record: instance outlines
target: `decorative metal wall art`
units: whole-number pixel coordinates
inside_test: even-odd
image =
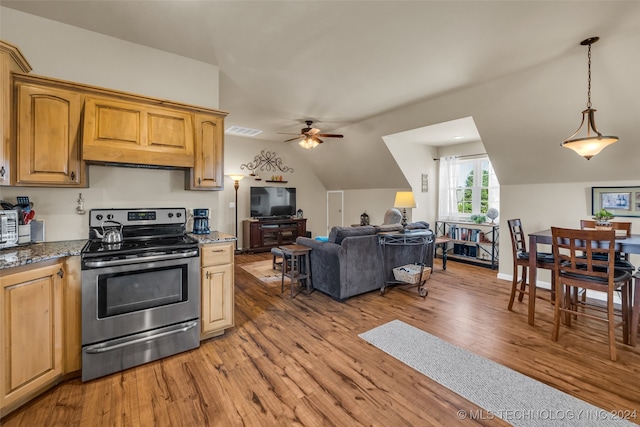
[[[281,158],[277,157],[275,152],[262,150],[260,154],[255,156],[253,161],[240,166],[241,169],[245,169],[250,171],[253,176],[257,170],[269,172],[292,172],[295,170],[287,166],[284,166]]]

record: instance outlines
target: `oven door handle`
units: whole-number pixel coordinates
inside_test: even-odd
[[[97,354],[115,350],[132,345],[148,342],[152,342],[155,340],[160,338],[185,332],[199,325],[197,321],[193,321],[188,323],[179,325],[173,329],[169,329],[159,333],[129,340],[123,340],[115,344],[104,344],[104,343],[86,347],[83,351],[88,354]]]
[[[191,250],[190,251],[176,254],[151,255],[150,256],[126,259],[91,261],[90,260],[85,262],[86,267],[95,268],[123,265],[127,265],[152,261],[157,261],[179,259],[197,256],[199,255],[199,249]]]

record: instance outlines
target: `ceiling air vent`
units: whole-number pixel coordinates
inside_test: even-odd
[[[225,130],[225,134],[253,137],[263,132],[260,130],[253,129],[242,127],[236,126],[232,126]]]

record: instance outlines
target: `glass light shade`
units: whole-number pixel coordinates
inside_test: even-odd
[[[308,149],[312,149],[318,146],[319,144],[316,140],[310,137],[308,137],[301,140],[298,144],[303,148]]]
[[[394,208],[415,208],[416,206],[414,197],[413,192],[397,192],[394,204]]]
[[[237,181],[239,181],[243,179],[244,177],[244,175],[238,174],[230,174],[226,176],[229,176],[232,180]]]
[[[561,143],[563,147],[571,149],[588,160],[599,153],[608,146],[618,141],[618,137],[614,136],[603,136],[597,129],[595,122],[595,109],[588,108],[582,112],[582,121],[577,131]],[[575,138],[580,132],[586,120],[586,135]]]

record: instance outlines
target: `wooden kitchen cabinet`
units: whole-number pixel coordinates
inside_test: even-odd
[[[14,103],[13,86],[11,76],[11,72],[20,72],[27,73],[31,71],[31,67],[21,53],[18,48],[6,42],[0,41],[0,150],[0,186],[13,185],[11,180],[12,166],[11,156],[12,152],[11,126],[12,120],[12,107]]]
[[[85,102],[83,140],[83,158],[87,161],[155,165],[190,168],[194,166],[194,138],[193,115],[187,112],[138,102],[132,102],[108,98],[88,97]]]
[[[80,256],[72,256],[67,258],[65,262],[64,291],[64,365],[63,369],[65,374],[79,375],[82,367],[81,317],[81,260]]]
[[[228,328],[234,325],[234,242],[225,242],[206,244],[201,247],[201,320],[201,340],[221,335]]]
[[[63,373],[64,320],[63,315],[63,289],[64,263],[60,262],[38,264],[35,268],[31,265],[5,270],[0,278],[0,308],[2,319],[0,330],[0,344],[3,350],[0,354],[0,367],[2,371],[2,378],[0,382],[0,417],[32,398],[60,379]]]
[[[196,114],[194,118],[195,140],[194,167],[190,169],[186,177],[186,189],[191,190],[222,190],[224,176],[223,165],[224,155],[223,151],[224,143],[224,116],[219,116]]]
[[[26,77],[16,77],[14,82],[17,95],[16,117],[17,167],[15,185],[23,186],[87,187],[85,164],[82,160],[80,137],[79,133],[83,96],[75,91],[38,82]]]

